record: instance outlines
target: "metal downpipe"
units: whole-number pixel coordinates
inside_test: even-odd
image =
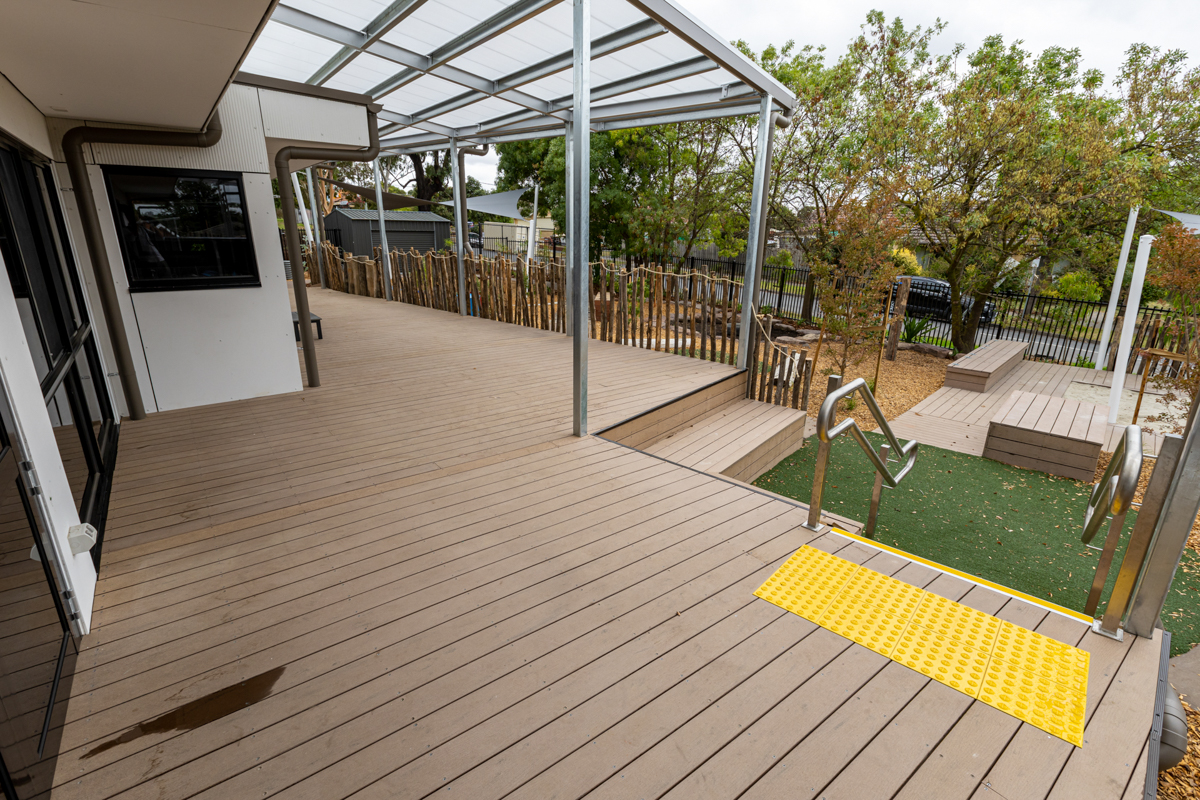
[[[207,148],[219,143],[223,133],[218,111],[203,132],[170,132],[154,130],[79,126],[67,131],[62,140],[62,146],[83,229],[85,242],[95,275],[103,313],[117,363],[118,374],[131,420],[140,420],[146,417],[145,406],[136,377],[132,355],[104,242],[98,213],[82,149],[84,144],[95,143]]]
[[[297,159],[320,161],[346,161],[365,162],[375,160],[380,148],[376,110],[368,107],[368,122],[369,144],[365,150],[348,150],[295,146],[280,148],[274,160],[286,238],[289,255],[301,253],[299,234],[296,221],[296,206],[290,179],[290,160]],[[305,283],[302,270],[297,277],[294,269],[292,282],[296,303],[300,334],[309,386],[314,388],[320,386],[319,373],[311,324],[310,311]]]

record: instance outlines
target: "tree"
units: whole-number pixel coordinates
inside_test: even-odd
[[[957,62],[923,102],[902,119],[903,181],[899,197],[925,247],[945,264],[950,285],[952,344],[961,352],[971,351],[987,295],[1010,273],[1040,258],[1051,263],[1088,233],[1089,210],[1126,208],[1140,196],[1139,172],[1134,159],[1124,158],[1117,144],[1112,103],[1096,94],[1102,79],[1097,72],[1079,73],[1079,51],[1051,47],[1035,59],[1016,42],[1006,47],[1000,36],[992,36],[958,68]]]
[[[1172,308],[1164,338],[1185,358],[1177,370],[1169,369],[1156,376],[1155,383],[1164,390],[1165,412],[1150,420],[1172,423],[1180,433],[1187,418],[1189,409],[1200,395],[1200,237],[1177,222],[1164,227],[1154,244],[1148,272],[1148,281],[1164,290],[1171,303]]]

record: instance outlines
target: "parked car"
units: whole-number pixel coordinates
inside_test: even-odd
[[[476,250],[481,250],[483,247],[483,238],[480,232],[474,231],[468,232],[468,241],[471,247]]]
[[[930,318],[941,321],[949,321],[951,317],[951,305],[950,286],[948,281],[918,276],[901,276],[910,278],[911,282],[907,303],[906,314],[910,316]],[[990,324],[995,316],[995,304],[990,300],[985,302],[980,324]],[[970,309],[974,302],[973,298],[963,297],[964,308]]]

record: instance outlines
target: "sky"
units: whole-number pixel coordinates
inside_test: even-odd
[[[878,9],[891,18],[898,16],[908,25],[932,25],[938,18],[949,24],[934,46],[935,53],[947,53],[959,42],[974,50],[990,34],[1001,33],[1007,41],[1024,39],[1026,49],[1037,53],[1052,45],[1080,48],[1084,69],[1099,68],[1110,81],[1118,71],[1127,47],[1138,41],[1167,49],[1178,48],[1187,51],[1194,66],[1200,56],[1200,1],[1146,0],[1139,2],[1114,2],[1110,0],[832,0],[675,0],[725,40],[744,39],[758,52],[771,43],[780,46],[792,38],[799,45],[825,46],[830,60],[835,60],[858,33],[868,11]],[[497,158],[494,151],[485,157],[467,157],[467,171],[490,190],[494,187]]]

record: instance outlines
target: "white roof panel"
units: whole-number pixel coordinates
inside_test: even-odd
[[[247,60],[245,70],[371,95],[386,108],[385,120],[410,127],[392,132],[384,146],[445,146],[451,136],[470,143],[489,140],[480,125],[514,113],[522,119],[505,136],[561,130],[572,92],[572,4],[563,0],[414,0],[406,5],[384,0],[283,0]],[[795,101],[787,90],[671,0],[592,0],[592,106],[599,125],[635,124],[637,118],[659,119],[698,118],[748,112],[763,92],[776,98],[776,108],[791,109]],[[604,115],[618,114],[623,121],[604,123]]]

